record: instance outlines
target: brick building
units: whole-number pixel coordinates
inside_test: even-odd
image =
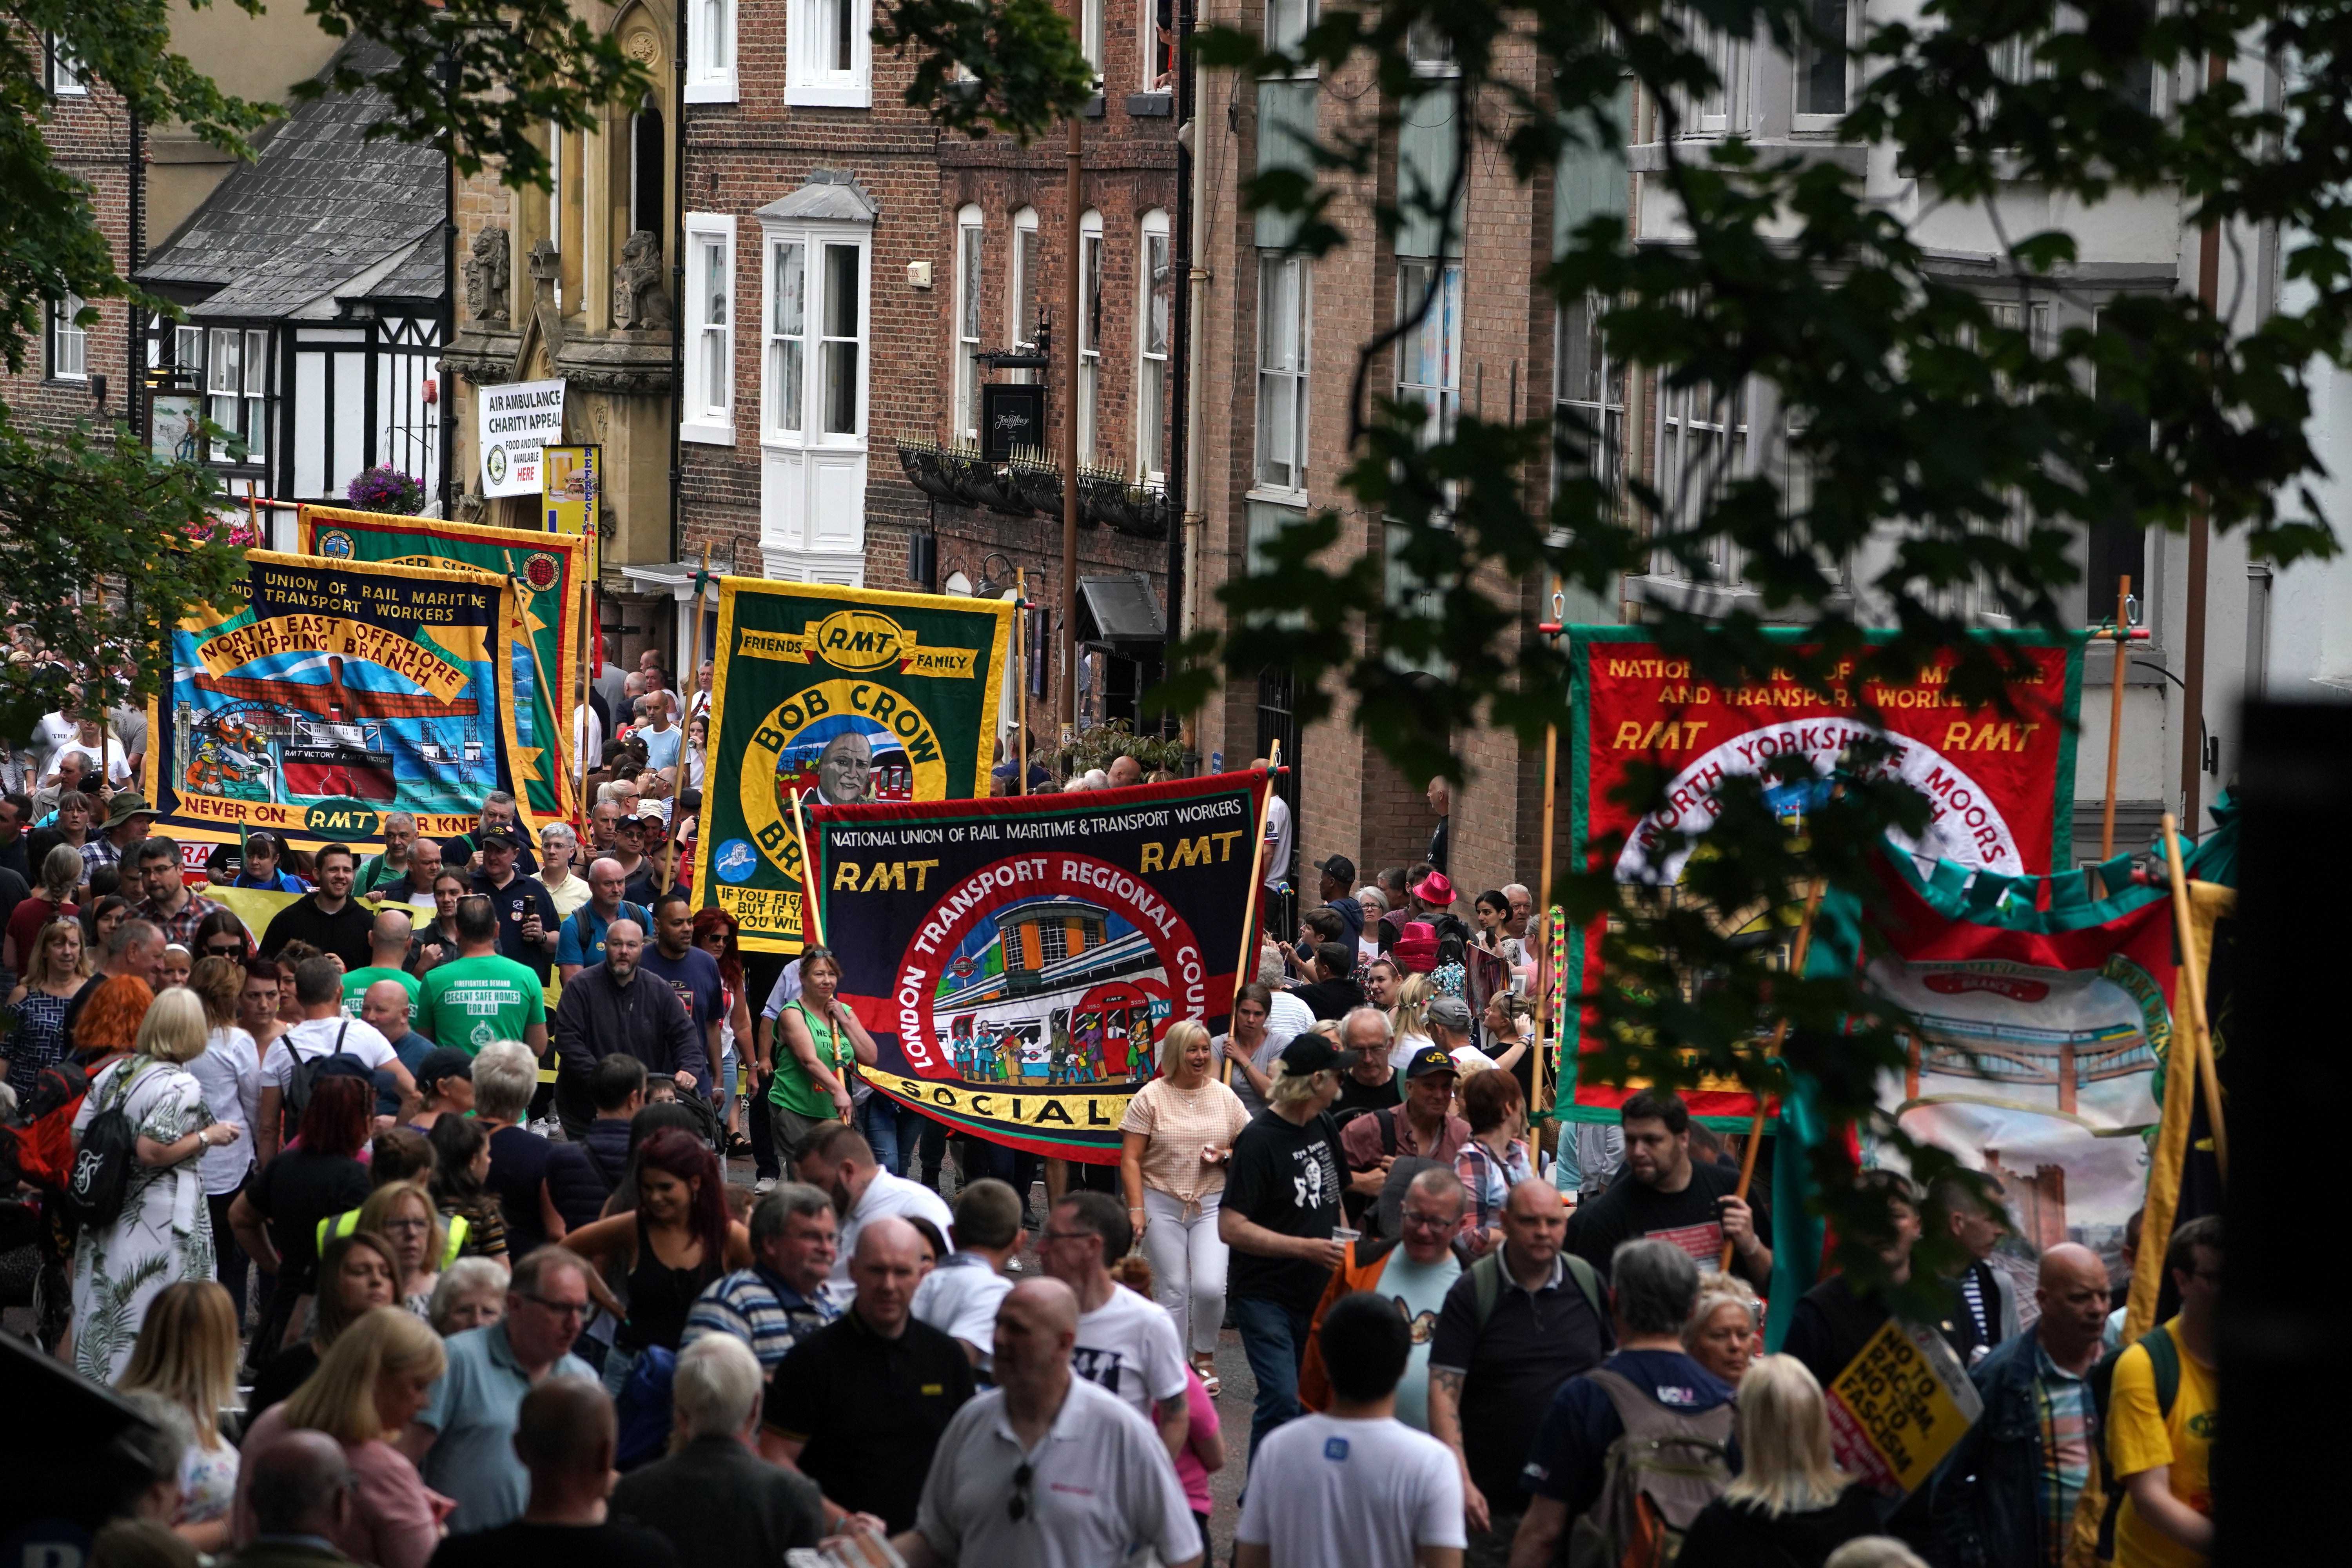
[[[1202,385],[1218,392],[1202,399],[1196,508],[1202,513],[1197,575],[1186,609],[1213,625],[1216,588],[1250,569],[1257,550],[1283,530],[1329,508],[1343,519],[1335,553],[1387,557],[1391,526],[1361,510],[1339,484],[1349,460],[1348,399],[1360,349],[1436,290],[1425,322],[1371,364],[1366,392],[1421,402],[1433,420],[1452,421],[1463,409],[1522,417],[1555,392],[1561,315],[1537,284],[1559,236],[1598,205],[1625,205],[1625,163],[1561,170],[1559,180],[1522,185],[1501,158],[1475,157],[1454,224],[1409,216],[1391,239],[1377,233],[1375,205],[1425,191],[1433,205],[1454,177],[1453,111],[1442,94],[1421,100],[1402,124],[1378,131],[1383,96],[1360,61],[1336,77],[1253,80],[1217,71],[1201,75]],[[1401,776],[1356,731],[1347,698],[1329,719],[1298,731],[1290,673],[1268,669],[1255,682],[1234,681],[1202,716],[1195,746],[1235,764],[1282,740],[1296,823],[1297,870],[1336,852],[1354,860],[1363,877],[1423,858],[1438,817],[1425,792]],[[1465,725],[1453,748],[1468,778],[1452,795],[1449,870],[1465,902],[1480,889],[1537,880],[1541,754],[1509,733]],[[1297,133],[1380,135],[1380,158],[1370,178],[1322,174],[1348,245],[1317,260],[1284,254],[1291,228],[1278,215],[1251,213],[1230,195],[1251,172],[1306,165]],[[1312,16],[1309,0],[1214,0],[1201,23],[1266,27],[1276,40],[1297,38]],[[1517,585],[1517,621],[1500,635],[1528,638],[1550,614],[1538,584]],[[1570,606],[1571,619],[1617,619],[1615,605]],[[1500,68],[1531,78],[1536,63],[1524,47]],[[1417,67],[1441,79],[1453,69],[1434,50]],[[1531,495],[1545,495],[1546,475],[1527,475]],[[1431,701],[1448,701],[1442,679],[1431,678]],[[1377,626],[1353,634],[1376,648]]]
[[[1156,663],[1166,589],[1168,418],[1176,154],[1168,47],[1145,0],[1089,0],[1076,19],[1104,87],[1084,121],[1082,375],[1075,399],[1062,372],[1069,271],[1065,145],[1058,131],[1036,145],[942,134],[904,99],[912,60],[872,54],[862,0],[843,39],[836,13],[796,0],[739,0],[694,12],[730,26],[690,65],[685,157],[685,403],[679,420],[684,553],[776,578],[969,593],[1028,570],[1031,598],[1060,617],[1058,452],[1075,411],[1092,497],[1078,554],[1089,606],[1079,624],[1101,657],[1088,659],[1089,708],[1116,716]],[[1016,475],[976,454],[983,383],[1043,381],[1045,459]],[[1051,339],[1048,366],[998,368],[984,358]]]
[[[78,322],[86,301],[70,299],[44,308],[38,337],[27,343],[23,370],[12,374],[0,366],[0,394],[16,423],[26,429],[60,433],[85,420],[100,427],[136,415],[130,401],[142,365],[134,353],[131,314],[126,301],[94,301],[95,321]],[[45,38],[40,45],[49,98],[43,134],[60,170],[87,184],[97,226],[108,243],[116,272],[128,276],[135,259],[132,254],[133,128],[121,100],[103,84],[89,80]]]

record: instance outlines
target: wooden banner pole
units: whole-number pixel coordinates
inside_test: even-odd
[[[2207,1106],[2217,1172],[2225,1184],[2228,1178],[2228,1155],[2225,1120],[2206,1005],[2205,975],[2193,942],[2194,928],[2184,864],[2181,857],[2177,819],[2168,812],[2162,821],[2168,879],[2193,1042],[2195,1067]]]
[[[1802,977],[1825,882],[1822,877],[1816,875],[1810,882],[1792,951],[1789,974]],[[1766,1097],[1759,1090],[1757,1106],[1743,1154],[1735,1196],[1743,1204],[1748,1200],[1766,1122]],[[1790,1025],[1785,1012],[1776,1024],[1767,1052],[1768,1058],[1777,1058],[1784,1045]],[[1735,1246],[1727,1239],[1718,1262],[1718,1271],[1728,1271]]]
[[[1016,778],[1013,795],[1028,794],[1027,771],[1027,709],[1029,677],[1026,648],[1026,621],[1028,611],[1025,586],[1025,568],[1016,568],[1015,645],[1013,650],[1013,666],[1016,680]]]
[[[709,574],[710,546],[707,542],[703,551],[700,570],[694,579],[692,601],[693,617],[690,632],[688,668],[686,675],[687,693],[680,719],[681,728],[690,728],[693,706],[702,658],[702,643],[704,585]],[[677,782],[677,788],[685,788],[686,781],[682,775]]]
[[[825,946],[819,906],[820,900],[813,876],[814,863],[805,833],[799,792],[795,789],[788,792],[791,799],[794,831],[803,850],[802,876],[803,897],[803,908],[804,937],[814,933],[815,945]]]
[[[1538,1110],[1549,1111],[1556,1105],[1559,1044],[1552,1038],[1551,978],[1559,956],[1552,951],[1552,895],[1553,891],[1558,752],[1557,721],[1547,724],[1544,757],[1539,881],[1534,904],[1537,997],[1538,1050],[1543,1055],[1538,1063]],[[1552,596],[1554,619],[1537,629],[1548,637],[1556,638],[1563,633],[1564,596],[1556,589]]]
[[[590,700],[599,670],[598,654],[602,631],[597,619],[594,577],[583,572],[581,585],[583,621],[580,660],[583,671],[579,710],[572,719],[576,772],[579,784],[578,798],[581,819],[579,826],[582,845],[589,847],[593,864],[593,809],[587,780],[601,762],[600,748],[588,745],[589,721],[593,711]],[[584,566],[589,552],[582,552],[582,562]]]
[[[2132,578],[2127,574],[2119,578],[2115,625],[2115,643],[2102,837],[2101,860],[2103,864],[2114,856],[2119,754],[2129,641],[2128,613]]]
[[[1276,778],[1282,765],[1279,737],[1270,742],[1265,795],[1262,799],[1254,843],[1240,950],[1235,969],[1234,1006],[1242,989],[1252,982],[1257,935],[1255,911],[1262,899],[1262,875],[1266,825],[1274,795]],[[1234,1069],[1231,1056],[1221,1058],[1221,1079],[1229,1082]],[[1232,1028],[1232,1008],[1229,1005],[1229,1034]]]

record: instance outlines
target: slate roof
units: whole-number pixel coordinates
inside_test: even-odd
[[[239,165],[140,271],[139,279],[188,304],[190,316],[201,320],[332,319],[348,299],[438,299],[447,289],[440,232],[446,211],[446,163],[438,149],[364,136],[368,126],[385,117],[387,100],[373,89],[297,104],[261,151],[257,163]],[[352,46],[362,68],[391,63],[391,53],[372,43]]]

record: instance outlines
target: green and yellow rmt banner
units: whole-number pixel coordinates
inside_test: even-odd
[[[756,951],[797,952],[803,945],[802,847],[794,833],[793,803],[840,805],[950,800],[987,795],[1015,607],[1007,602],[721,577],[709,769],[696,868],[695,902],[734,914],[743,946]]]

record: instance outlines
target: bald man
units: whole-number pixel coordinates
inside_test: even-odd
[[[403,909],[384,908],[373,916],[369,928],[370,958],[365,965],[346,971],[343,979],[343,1009],[347,1016],[362,1016],[362,1000],[371,988],[381,981],[399,984],[406,1002],[406,1021],[400,1031],[384,1031],[389,1038],[396,1039],[414,1021],[421,988],[419,981],[407,971],[413,927],[410,914]]]
[[[2090,1471],[2095,1439],[2093,1405],[2087,1375],[2101,1352],[2109,1288],[2106,1266],[2089,1247],[2065,1242],[2041,1255],[2034,1295],[2041,1314],[2030,1331],[2017,1334],[1993,1351],[1970,1373],[1984,1402],[1985,1410],[1937,1475],[1931,1500],[1931,1518],[1946,1560],[1958,1568],[2016,1561],[2060,1568],[2077,1500]]]
[[[935,1449],[950,1419],[971,1398],[976,1385],[971,1363],[956,1339],[911,1317],[912,1296],[926,1269],[927,1243],[906,1219],[886,1215],[867,1222],[857,1231],[849,1269],[856,1295],[844,1317],[802,1339],[776,1367],[764,1402],[760,1448],[769,1460],[800,1470],[823,1490],[827,1533],[836,1533],[852,1522],[879,1534],[911,1529]]]
[[[320,1552],[316,1542],[321,1540],[343,1545],[352,1534],[351,1500],[353,1479],[342,1447],[327,1434],[312,1430],[288,1430],[257,1453],[245,1456],[247,1499],[255,1529],[254,1538],[233,1560],[243,1568],[320,1568],[338,1560]]]
[[[1124,1561],[1136,1542],[1149,1542],[1170,1568],[1187,1568],[1202,1561],[1204,1543],[1158,1434],[1148,1421],[1117,1394],[1071,1373],[1079,1314],[1079,1300],[1067,1285],[1049,1278],[1017,1284],[1000,1307],[994,1334],[994,1363],[1000,1385],[972,1400],[948,1426],[925,1487],[917,1525],[891,1542],[912,1568],[1030,1562],[1109,1563]]]
[[[640,1568],[679,1568],[677,1553],[667,1536],[635,1524],[613,1521],[607,1515],[617,1435],[614,1404],[598,1383],[577,1375],[555,1375],[535,1385],[521,1400],[512,1441],[514,1451],[530,1473],[530,1501],[520,1519],[488,1530],[447,1537],[435,1552],[433,1568],[518,1568],[527,1564],[624,1563]]]
[[[873,765],[870,743],[864,734],[852,729],[838,733],[829,741],[821,754],[818,766],[819,792],[824,802],[839,805],[856,804],[866,797]]]
[[[400,984],[401,977],[378,979],[367,986],[360,997],[358,1018],[378,1030],[392,1046],[402,1065],[414,1079],[425,1056],[434,1049],[434,1042],[413,1028],[415,1004],[412,992]],[[387,1079],[378,1084],[377,1115],[399,1116],[399,1096]]]

